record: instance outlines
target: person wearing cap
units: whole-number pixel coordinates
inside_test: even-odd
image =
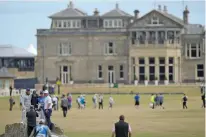
[[[45,125],[44,126],[45,122],[42,118],[39,123],[40,124],[36,126],[33,130],[29,137],[52,137],[50,129],[49,130],[48,126]]]
[[[39,115],[40,119],[45,119],[44,112],[44,99],[45,101],[44,95],[42,90],[40,93],[40,96],[38,98],[38,108],[40,112],[40,117]]]
[[[28,136],[29,136],[36,125],[36,117],[38,117],[38,115],[36,111],[35,112],[34,107],[32,104],[30,107],[30,112],[29,110],[26,114],[27,120],[27,130]]]
[[[52,128],[51,125],[52,125],[50,117],[51,117],[52,111],[52,100],[50,96],[49,97],[49,93],[48,90],[45,90],[44,93],[45,100],[44,101],[44,111],[47,124],[50,129]]]
[[[30,110],[31,102],[31,98],[30,89],[26,89],[26,94],[22,96],[22,122],[25,122],[26,118],[26,113]]]
[[[131,137],[131,131],[132,133],[130,125],[126,122],[125,123],[125,119],[124,115],[121,115],[119,118],[119,122],[115,123],[112,130],[112,137]]]

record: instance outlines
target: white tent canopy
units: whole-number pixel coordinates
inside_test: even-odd
[[[33,44],[30,44],[26,50],[31,53],[35,55],[37,55],[37,50],[34,46]]]

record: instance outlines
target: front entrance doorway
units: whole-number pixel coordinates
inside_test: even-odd
[[[60,75],[61,83],[64,84],[68,84],[69,82],[69,74],[70,70],[69,72],[69,67],[65,65],[61,66],[60,67]]]
[[[111,83],[115,83],[116,79],[115,81],[115,75],[114,66],[108,66],[108,82]]]

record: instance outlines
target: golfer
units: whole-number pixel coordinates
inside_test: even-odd
[[[124,115],[121,115],[119,118],[119,122],[115,123],[113,128],[112,131],[112,137],[131,137],[131,127],[128,123],[124,121],[125,119]]]

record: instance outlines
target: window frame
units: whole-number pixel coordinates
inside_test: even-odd
[[[72,52],[72,43],[70,42],[61,42],[60,41],[59,46],[58,52],[59,56],[70,56]]]
[[[115,42],[111,41],[107,42],[104,44],[104,54],[107,55],[116,55],[116,49],[115,51],[116,47]],[[109,44],[112,43],[113,44],[112,47],[112,49]],[[111,48],[113,52],[111,53],[110,54],[110,50]]]
[[[97,70],[97,76],[98,80],[103,80],[103,66],[102,65],[98,65]],[[101,76],[100,78],[100,74],[101,72]],[[100,68],[101,66],[101,70]]]
[[[204,66],[205,68],[204,64],[196,64],[196,77],[199,79],[204,79],[204,74],[205,72],[204,71]],[[198,74],[199,71],[202,71],[203,75],[202,77],[199,77]],[[197,66],[202,65],[203,67],[202,69],[197,68],[199,67]]]
[[[119,67],[119,76],[120,80],[124,80],[124,65],[122,63]],[[121,68],[122,66],[122,70]],[[122,76],[121,77],[121,75],[122,75]]]
[[[188,59],[200,59],[202,57],[201,52],[201,44],[199,43],[186,43],[185,46],[185,57]],[[193,50],[196,56],[194,57],[192,56],[193,52]],[[195,46],[195,47],[191,47],[194,46],[194,45],[191,44],[195,44]]]

